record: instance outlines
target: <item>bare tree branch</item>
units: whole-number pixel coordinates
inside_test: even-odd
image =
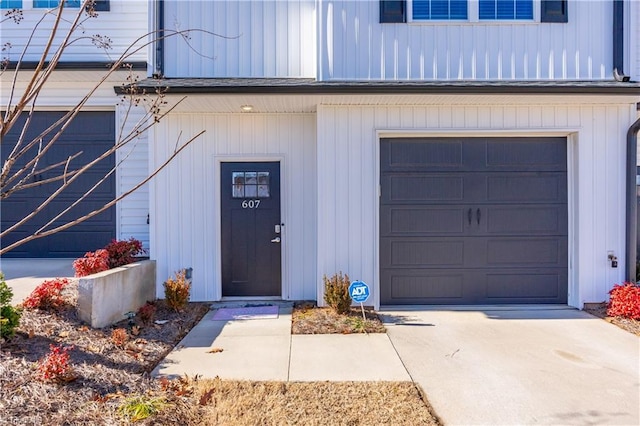
[[[84,23],[97,15],[92,8],[93,0],[83,0],[80,9],[72,14],[64,13],[64,2],[59,2],[59,6],[45,13],[34,25],[13,71],[12,82],[3,116],[0,122],[0,144],[6,145],[8,132],[18,123],[22,126],[17,140],[13,140],[9,155],[4,161],[0,175],[0,200],[5,199],[17,192],[47,184],[59,184],[38,207],[23,218],[0,232],[0,238],[4,238],[31,220],[42,211],[65,190],[95,165],[133,142],[133,148],[141,136],[175,109],[185,98],[168,107],[161,87],[153,93],[138,90],[136,86],[137,79],[127,61],[156,42],[171,37],[183,37],[189,49],[195,50],[190,41],[190,34],[198,32],[225,39],[234,39],[240,36],[230,37],[204,30],[161,30],[149,32],[135,39],[120,53],[90,89],[58,119],[34,137],[30,137],[27,129],[32,125],[38,99],[60,61],[66,49],[83,40],[91,39],[97,46],[103,48],[108,56],[109,39],[100,35],[84,36]],[[39,167],[50,150],[55,149],[57,143],[75,118],[79,114],[101,86],[108,82],[113,75],[123,69],[129,71],[128,81],[124,86],[128,105],[123,105],[125,117],[120,126],[116,142],[95,158],[73,168],[72,161],[80,156],[81,152],[69,155],[66,159],[55,164]],[[1,255],[25,243],[69,228],[101,213],[132,193],[158,174],[187,146],[205,132],[201,131],[179,147],[179,137],[172,155],[160,166],[131,189],[91,212],[53,228],[46,229],[83,201],[102,183],[119,168],[131,151],[84,193],[52,218],[47,217],[47,223],[31,235],[0,249]],[[53,24],[48,35],[46,44],[39,54],[36,67],[27,77],[25,82],[18,85],[18,76],[26,71],[22,69],[22,64],[34,42],[37,31],[41,30],[48,16],[53,18]],[[145,106],[144,113],[134,125],[126,124],[130,114],[136,106]],[[46,172],[51,175],[45,179],[31,180]],[[3,60],[0,74],[8,68]],[[213,58],[197,53],[206,58]]]

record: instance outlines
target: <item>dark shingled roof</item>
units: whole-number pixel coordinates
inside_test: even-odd
[[[147,79],[139,81],[137,86],[148,91],[163,88],[167,93],[184,94],[342,94],[348,93],[357,94],[470,94],[474,93],[491,94],[595,94],[613,95],[617,94],[640,95],[640,82],[620,82],[612,80],[573,81],[563,80],[517,81],[484,81],[480,80],[450,81],[383,80],[333,81],[322,81],[306,78],[168,78],[166,79]],[[116,92],[123,93],[123,87],[115,87]]]

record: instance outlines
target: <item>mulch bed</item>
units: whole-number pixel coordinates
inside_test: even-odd
[[[161,391],[159,383],[149,378],[149,373],[157,364],[204,315],[210,309],[206,303],[190,303],[184,311],[177,313],[167,307],[163,301],[157,301],[155,319],[168,321],[162,325],[152,324],[145,325],[135,318],[133,329],[126,319],[112,327],[93,329],[82,323],[77,317],[74,306],[77,295],[77,285],[74,281],[65,292],[67,305],[54,311],[24,310],[15,336],[0,345],[0,424],[120,424],[122,419],[117,415],[116,407],[125,396]],[[37,362],[48,353],[52,344],[56,345],[71,346],[70,356],[73,369],[73,380],[63,384],[44,382],[38,378]],[[127,328],[129,341],[119,347],[111,340],[111,331],[116,328]]]
[[[318,307],[312,302],[302,302],[295,305],[293,310],[292,319],[292,334],[341,334],[364,333],[385,333],[386,329],[375,312],[369,309],[365,309],[366,322],[363,318],[361,309],[352,307],[349,313],[345,314],[338,314],[330,308],[322,308]]]
[[[632,333],[636,335],[640,336],[640,320],[636,320],[627,318],[619,317],[612,317],[607,315],[607,303],[601,303],[599,304],[592,304],[584,308],[584,311],[589,313],[621,328],[628,332]]]

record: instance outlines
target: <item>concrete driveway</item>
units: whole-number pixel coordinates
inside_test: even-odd
[[[73,277],[74,273],[72,265],[74,259],[0,259],[0,270],[5,275],[5,280],[14,293],[12,303],[17,304],[21,302],[40,284],[45,280],[54,278]]]
[[[387,308],[382,313],[388,325],[388,336],[413,380],[420,384],[436,412],[446,425],[518,425],[541,424],[566,425],[640,425],[640,338],[586,313],[567,307],[536,306],[520,307],[497,307],[440,309],[420,307],[399,309]]]

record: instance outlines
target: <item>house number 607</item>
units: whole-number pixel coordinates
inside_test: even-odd
[[[259,204],[260,204],[260,200],[243,200],[241,205],[243,209],[250,208],[248,209],[253,209],[258,208]]]

